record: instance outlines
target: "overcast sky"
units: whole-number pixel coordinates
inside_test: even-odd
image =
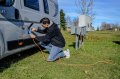
[[[119,23],[120,25],[120,0],[94,0],[94,11],[96,15],[95,14],[95,19],[93,25],[95,28],[99,26],[100,26],[101,22],[114,23]],[[74,18],[78,16],[79,16],[78,10],[76,9],[78,9],[76,5],[76,1],[78,0],[58,0],[59,4],[59,8],[64,10],[66,14],[66,17],[68,15],[69,16],[73,19]]]

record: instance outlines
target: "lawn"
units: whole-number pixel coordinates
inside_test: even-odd
[[[70,35],[70,33],[62,31],[63,34],[66,40],[66,47],[63,49],[70,49],[71,53],[71,57],[70,59],[66,59],[64,58],[59,60],[55,62],[46,62],[43,56],[44,54],[47,59],[48,54],[45,53],[43,54],[40,53],[37,48],[35,48],[22,52],[21,53],[17,55],[13,55],[1,60],[0,63],[0,79],[120,79],[120,32],[106,31],[88,32],[85,38],[84,44],[83,45],[81,49],[79,49],[76,51],[74,47],[75,43],[75,36]]]

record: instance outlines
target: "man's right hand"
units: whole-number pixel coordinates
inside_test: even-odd
[[[32,32],[36,32],[38,30],[35,28],[31,28]]]
[[[36,37],[35,35],[31,34],[30,33],[30,37],[33,39],[37,38]]]

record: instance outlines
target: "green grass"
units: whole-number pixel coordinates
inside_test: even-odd
[[[0,79],[120,79],[120,44],[117,44],[117,42],[120,42],[120,32],[104,31],[92,32],[88,32],[86,38],[85,36],[85,41],[81,49],[79,49],[76,51],[74,47],[75,37],[66,32],[62,31],[63,34],[66,40],[66,47],[63,49],[65,49],[69,48],[71,52],[71,57],[70,59],[66,59],[64,58],[59,60],[55,62],[51,62],[51,63],[45,61],[42,54],[39,52],[38,52],[36,48],[26,51],[21,53],[21,56],[14,55],[6,58],[2,60],[1,65],[6,65],[0,68]],[[44,53],[44,54],[47,59],[48,54]]]

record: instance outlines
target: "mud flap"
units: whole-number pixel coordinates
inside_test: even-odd
[[[0,59],[1,59],[4,53],[4,45],[5,47],[4,43],[3,36],[0,30]]]

